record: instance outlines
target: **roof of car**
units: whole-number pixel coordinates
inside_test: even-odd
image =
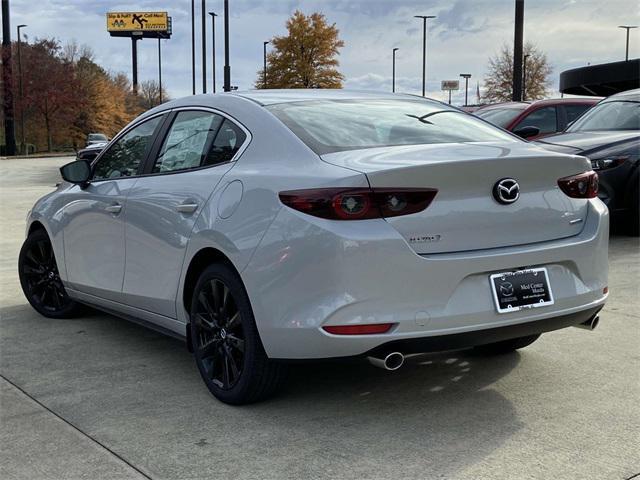
[[[268,89],[264,90],[253,90],[237,92],[234,94],[251,100],[262,105],[269,105],[294,102],[316,100],[347,100],[370,99],[387,99],[403,97],[406,98],[417,98],[416,96],[404,94],[370,91],[364,91],[337,89]]]
[[[505,102],[483,106],[481,110],[487,110],[495,108],[506,108],[523,109],[528,108],[531,106],[550,105],[565,104],[597,104],[602,98],[600,97],[576,97],[572,98],[566,98],[546,99],[530,101],[516,102]]]
[[[629,101],[640,101],[640,89],[634,89],[618,93],[606,98],[604,101],[618,101],[622,100]]]

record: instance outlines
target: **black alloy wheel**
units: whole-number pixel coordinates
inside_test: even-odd
[[[39,229],[31,233],[25,241],[20,252],[18,265],[20,281],[25,296],[34,309],[44,316],[52,318],[69,318],[77,313],[79,305],[68,296],[60,277],[52,245],[47,234],[44,230]]]
[[[259,337],[249,300],[238,274],[229,266],[222,264],[215,264],[206,268],[201,274],[192,294],[190,317],[190,340],[196,363],[203,380],[212,394],[220,400],[226,403],[237,405],[259,401],[273,394],[284,382],[286,371],[285,365],[271,360],[267,357]]]

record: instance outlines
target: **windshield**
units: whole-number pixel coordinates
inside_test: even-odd
[[[266,107],[273,113],[303,141],[318,154],[323,154],[340,151],[398,145],[473,142],[510,141],[515,142],[519,140],[468,114],[431,101],[407,99],[383,100],[340,100],[307,101],[277,104]]]
[[[89,134],[88,136],[88,140],[91,141],[107,141],[107,137],[105,135],[101,134]]]
[[[525,107],[521,108],[500,108],[482,109],[474,113],[476,115],[491,123],[500,127],[505,128],[523,111]]]
[[[566,130],[569,132],[613,130],[640,130],[640,102],[626,101],[609,101],[598,104],[588,111]]]

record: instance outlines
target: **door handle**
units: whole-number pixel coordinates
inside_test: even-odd
[[[116,203],[105,208],[106,211],[113,214],[119,214],[122,208],[122,205]]]
[[[196,203],[183,203],[177,206],[176,205],[176,210],[181,213],[192,213],[198,208],[198,204]]]

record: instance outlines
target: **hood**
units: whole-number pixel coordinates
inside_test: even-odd
[[[556,152],[578,154],[588,154],[601,148],[613,146],[640,139],[640,131],[598,131],[570,132],[549,136],[535,142],[537,145]]]

